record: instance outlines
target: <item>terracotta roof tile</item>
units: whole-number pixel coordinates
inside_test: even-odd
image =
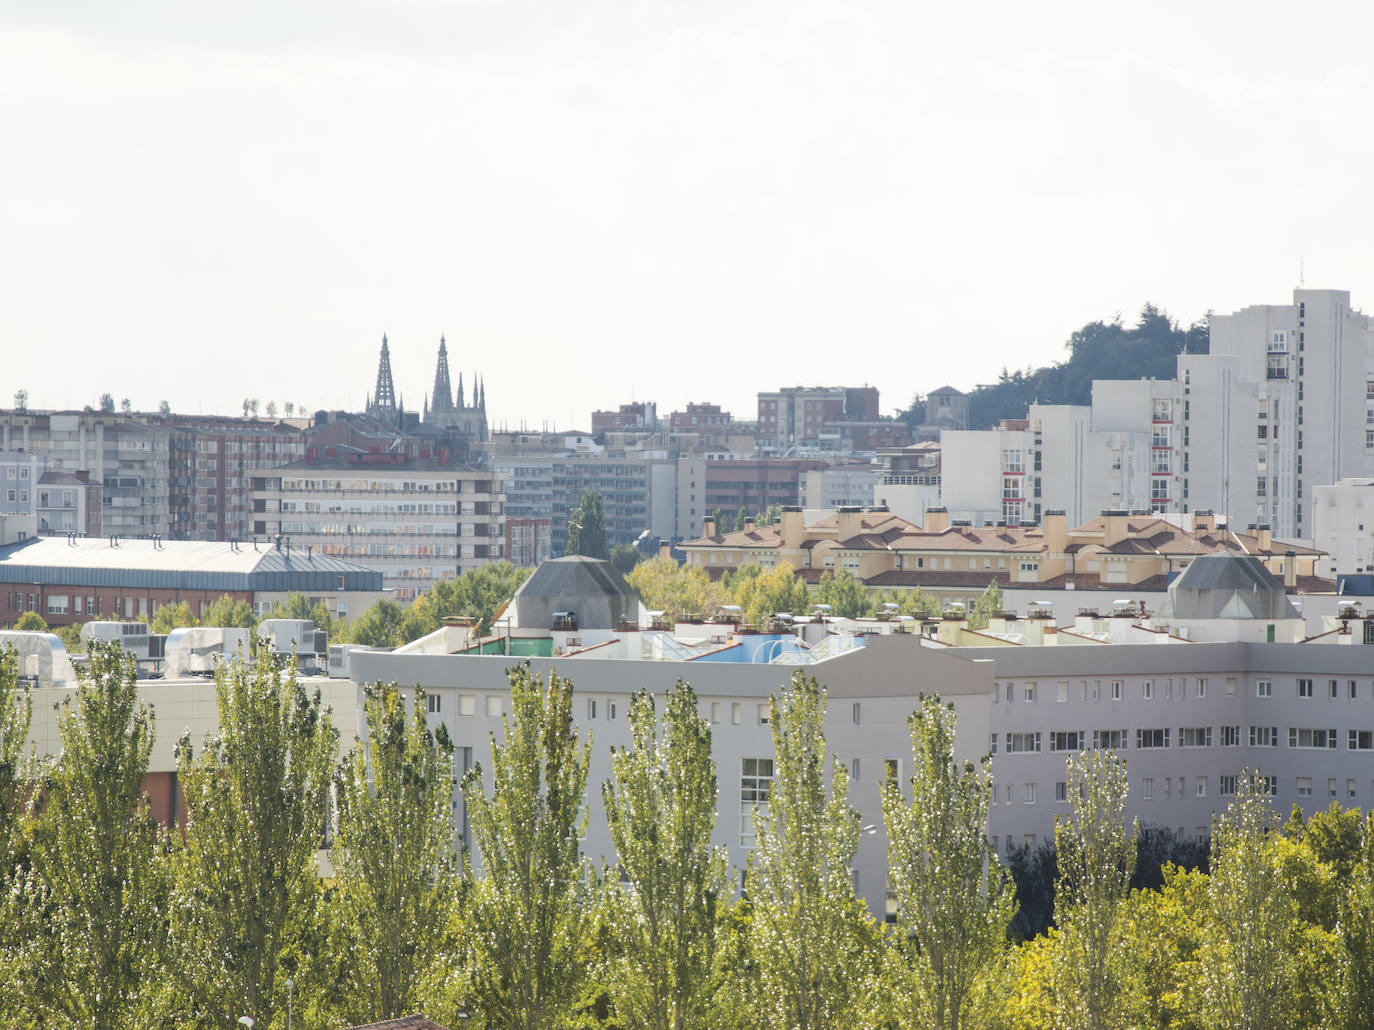
[[[342,1030],[449,1030],[442,1025],[433,1021],[422,1015],[411,1015],[388,1020],[342,1028]]]

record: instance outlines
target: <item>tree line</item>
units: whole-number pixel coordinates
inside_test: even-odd
[[[709,726],[685,681],[659,699],[640,691],[630,702],[631,744],[612,754],[612,777],[599,785],[616,862],[596,869],[584,853],[591,743],[574,726],[572,682],[511,668],[509,710],[486,765],[459,775],[445,727],[429,727],[423,690],[376,684],[364,688],[365,735],[338,761],[338,735],[321,700],[270,658],[222,665],[214,681],[220,729],[198,747],[184,736],[174,750],[185,805],[178,829],[157,824],[143,788],[156,735],[155,714],[139,700],[134,662],[118,648],[95,645],[80,683],[59,711],[60,753],[37,757],[26,750],[32,700],[18,683],[12,651],[0,661],[0,1015],[9,1027],[233,1027],[247,1014],[261,1026],[337,1027],[422,1010],[451,1024],[498,1028],[716,1028],[1359,1027],[1374,1014],[1374,818],[1339,809],[1279,826],[1260,778],[1245,776],[1233,805],[1215,820],[1207,873],[1165,865],[1160,889],[1130,890],[1138,846],[1125,817],[1126,766],[1112,751],[1083,752],[1066,760],[1072,816],[1058,821],[1053,927],[1023,942],[1011,935],[1015,887],[985,835],[992,784],[991,761],[956,758],[954,708],[926,695],[911,716],[912,776],[881,786],[894,926],[876,923],[855,891],[853,868],[861,817],[848,800],[848,772],[825,751],[825,690],[800,672],[770,701],[771,765],[750,769],[743,829],[755,838],[745,869],[732,872],[714,839],[718,784]],[[454,829],[468,822],[474,854]]]

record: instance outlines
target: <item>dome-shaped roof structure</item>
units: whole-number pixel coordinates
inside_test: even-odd
[[[641,605],[638,595],[616,568],[608,561],[576,555],[544,561],[516,592],[513,601],[516,625],[526,628],[555,628],[555,613],[571,613],[579,629],[614,629],[619,622],[639,623]]]
[[[1289,601],[1282,583],[1256,557],[1237,555],[1206,555],[1194,559],[1187,568],[1169,587],[1169,599],[1159,614],[1160,618],[1189,619],[1238,619],[1281,620],[1301,617]]]

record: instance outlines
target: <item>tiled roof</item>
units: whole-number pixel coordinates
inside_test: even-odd
[[[890,540],[889,547],[893,551],[963,550],[1013,552],[1043,552],[1046,548],[1045,536],[1040,527],[951,527],[939,532],[909,532]]]
[[[340,1030],[449,1030],[442,1025],[433,1021],[422,1015],[411,1015],[378,1022],[342,1028]]]

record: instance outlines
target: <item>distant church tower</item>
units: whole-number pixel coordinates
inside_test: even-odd
[[[379,419],[389,421],[397,419],[399,411],[396,398],[390,362],[388,340],[383,334],[375,391],[367,406],[367,414]]]
[[[433,395],[425,408],[424,419],[426,424],[470,435],[474,441],[485,442],[489,437],[485,406],[485,387],[474,375],[470,405],[464,389],[463,378],[459,373],[456,394],[453,390],[445,338],[441,336],[435,375]]]

